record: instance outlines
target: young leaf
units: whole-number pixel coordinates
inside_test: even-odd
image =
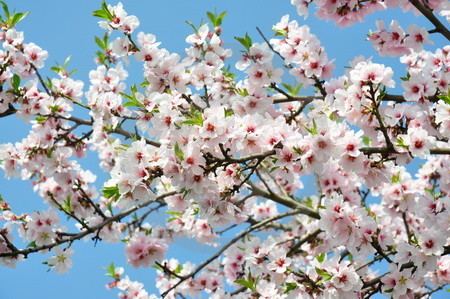
[[[245,47],[248,52],[249,50],[253,43],[252,44],[252,40],[248,34],[247,32],[244,38],[237,37],[233,37]]]
[[[102,49],[106,50],[107,49],[107,45],[105,45],[103,39],[99,39],[101,38],[95,36],[94,39],[95,37],[95,41],[98,46]]]
[[[114,197],[115,202],[120,196],[119,190],[117,185],[115,186],[107,187],[103,187],[102,191],[103,195],[103,197],[108,198]]]
[[[284,293],[284,294],[288,294],[297,287],[297,283],[290,282],[286,282],[285,285],[286,285],[286,289]]]
[[[27,13],[17,13],[12,16],[9,20],[8,23],[9,23],[9,27],[13,27],[19,22],[25,18],[29,13],[30,12],[25,12]]]
[[[245,280],[241,279],[237,280],[235,280],[234,283],[240,284],[245,287],[253,291],[254,291],[255,288],[253,284]]]
[[[21,81],[19,76],[16,74],[14,74],[12,78],[12,80],[11,84],[14,89],[14,90],[18,90]]]
[[[316,257],[317,261],[320,263],[322,263],[326,258],[326,253],[322,253]]]
[[[193,23],[189,21],[185,21],[186,23],[192,27],[196,35],[199,35],[198,29],[194,26],[196,25],[193,25]]]
[[[325,271],[317,267],[315,267],[315,269],[317,273],[318,274],[323,277],[326,278],[332,278],[332,275]]]
[[[0,1],[1,4],[3,8],[5,15],[5,19],[9,19],[10,17],[10,15],[9,10],[7,5],[4,1]]]
[[[222,23],[222,21],[226,14],[226,12],[223,12],[219,15],[216,14],[218,13],[207,12],[207,16],[214,28],[215,27],[219,27]]]
[[[184,155],[179,146],[178,143],[175,143],[174,147],[174,151],[178,158],[182,161],[184,160]]]

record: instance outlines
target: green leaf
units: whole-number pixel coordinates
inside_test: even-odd
[[[409,148],[407,147],[409,146],[404,144],[404,139],[400,137],[397,137],[396,141],[398,146],[406,148]]]
[[[36,117],[35,120],[38,121],[36,122],[40,124],[45,122],[47,119],[48,118],[41,116]]]
[[[144,105],[136,99],[135,95],[133,93],[133,96],[128,95],[122,92],[120,92],[121,95],[129,101],[124,104],[123,103],[123,107],[144,107]]]
[[[146,78],[145,81],[140,84],[140,87],[146,87],[150,85],[150,84]]]
[[[93,12],[93,16],[99,17],[105,19],[111,22],[114,17],[109,10],[105,1],[102,1],[101,10],[97,10]]]
[[[409,80],[411,76],[409,73],[410,72],[408,72],[406,77],[401,77],[400,79],[403,81],[409,81]]]
[[[109,21],[111,21],[112,20],[106,12],[102,10],[97,10],[93,12],[93,16],[108,20]]]
[[[287,30],[277,29],[274,27],[273,27],[270,29],[276,32],[275,35],[276,36],[286,36],[287,34]]]
[[[313,123],[313,127],[312,128],[304,126],[303,124],[303,126],[309,133],[313,135],[317,135],[318,133],[317,129],[317,125],[314,119],[312,119]]]
[[[207,18],[210,20],[213,27],[219,27],[222,23],[222,21],[226,14],[226,10],[225,12],[223,12],[219,15],[215,12],[216,13],[209,12],[205,13],[207,14]]]
[[[114,278],[116,277],[115,272],[115,267],[114,263],[112,263],[107,266],[103,268],[107,271],[107,275],[106,273],[105,276],[113,277]]]
[[[293,149],[297,154],[302,155],[303,154],[302,150],[294,146]]]
[[[98,46],[102,49],[106,50],[107,49],[107,45],[105,45],[104,40],[99,38],[100,37],[96,37],[95,35],[94,39],[95,37],[95,41]]]
[[[293,283],[287,282],[286,284],[285,282],[286,288],[286,289],[284,293],[284,294],[288,294],[297,287],[297,283]]]
[[[391,179],[391,182],[396,183],[398,183],[400,180],[400,172],[397,172],[399,173],[393,175]]]
[[[72,208],[71,197],[70,195],[68,196],[67,197],[65,201],[64,200],[63,210],[67,212],[72,212]]]
[[[186,23],[192,27],[196,35],[200,35],[199,34],[198,30],[193,23],[189,21],[185,21]]]
[[[119,199],[120,195],[118,186],[117,185],[115,186],[107,187],[103,187],[102,191],[103,197],[108,198],[114,197],[115,202],[116,201]]]
[[[315,269],[317,273],[318,274],[323,277],[326,278],[330,278],[330,280],[333,276],[327,272],[317,267],[315,267]]]
[[[273,173],[275,170],[279,169],[279,166],[274,166],[276,167],[272,167],[269,171],[269,173]]]
[[[224,116],[227,117],[234,115],[234,110],[232,109],[228,109],[224,108]]]
[[[11,18],[10,17],[8,21],[8,25],[11,29],[13,27],[19,22],[26,17],[29,13],[30,12],[25,12],[27,13],[18,13],[14,14]]]
[[[110,18],[113,19],[114,17],[109,10],[105,1],[103,1],[102,4],[102,8],[105,13],[107,13]]]
[[[303,86],[304,85],[300,84],[294,86],[287,84],[282,84],[283,88],[284,86],[285,88],[291,96],[297,96],[301,90]]]
[[[216,21],[216,15],[210,12],[205,13],[207,14],[207,18],[210,20],[214,27],[217,25],[215,25]]]
[[[327,256],[326,253],[322,253],[316,257],[317,261],[320,263],[321,263],[325,260]]]
[[[18,89],[20,85],[21,80],[19,76],[16,74],[14,74],[12,78],[11,84],[14,89],[14,90],[18,90]]]
[[[241,285],[253,291],[254,291],[255,288],[253,284],[245,280],[241,279],[237,280],[236,280],[233,282]]]
[[[175,270],[173,272],[177,274],[181,273],[182,269],[183,271],[183,267],[180,263]]]
[[[182,122],[183,124],[190,125],[196,125],[203,126],[203,113],[197,110],[192,106],[189,112],[186,120]]]
[[[248,90],[246,89],[242,89],[238,88],[237,90],[236,88],[236,92],[240,95],[244,97],[248,96],[249,94]]]
[[[184,160],[184,154],[181,150],[177,142],[176,142],[174,146],[174,151],[178,158],[182,161]]]
[[[247,32],[245,36],[245,37],[242,38],[238,37],[234,37],[235,39],[245,47],[247,51],[249,50],[253,43],[252,44],[252,40],[248,34]]]
[[[55,113],[59,110],[59,106],[57,105],[53,105],[55,106],[49,106],[52,112]]]
[[[229,64],[227,68],[223,68],[221,69],[222,73],[224,76],[232,81],[235,81],[235,75],[236,77],[235,73],[230,72],[230,66]]]
[[[10,15],[9,10],[7,5],[4,1],[0,1],[1,4],[3,8],[5,15],[6,19],[9,19],[10,17]]]
[[[164,213],[170,215],[180,217],[182,217],[182,213],[171,211],[164,211]]]
[[[37,247],[36,242],[34,241],[30,243],[25,247],[29,248],[33,248]]]
[[[370,146],[372,139],[366,136],[363,136],[362,138],[363,142],[365,145],[366,146]]]
[[[447,95],[438,95],[437,97],[441,100],[445,102],[446,104],[450,105],[450,90],[449,88]]]

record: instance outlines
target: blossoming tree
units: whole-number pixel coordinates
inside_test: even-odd
[[[17,116],[32,127],[20,142],[0,144],[0,160],[5,176],[30,180],[49,209],[17,215],[4,198],[0,202],[0,265],[14,267],[39,252],[49,255],[45,263],[59,274],[71,269],[72,244],[86,237],[103,242],[122,243],[129,265],[158,273],[158,295],[148,293],[142,284],[123,275],[124,269],[113,264],[105,268],[112,280],[108,287],[120,289],[120,298],[188,297],[206,293],[212,298],[367,298],[378,292],[393,298],[426,297],[450,284],[450,45],[425,52],[423,44],[433,44],[433,36],[441,35],[449,42],[450,32],[442,22],[450,21],[450,1],[435,0],[315,1],[292,0],[301,16],[308,16],[309,6],[317,6],[317,17],[332,20],[341,27],[350,26],[376,10],[397,7],[423,15],[430,23],[431,30],[412,25],[405,29],[393,20],[388,27],[380,20],[368,39],[381,56],[399,57],[405,68],[401,84],[403,95],[389,92],[395,85],[392,68],[362,57],[354,59],[344,74],[333,74],[334,64],[309,27],[285,16],[273,26],[274,38],[269,40],[261,33],[261,43],[253,43],[251,36],[237,37],[244,53],[235,68],[244,75],[240,82],[226,63],[232,53],[221,40],[223,14],[207,13],[210,23],[192,27],[194,32],[185,39],[189,46],[184,57],[161,48],[154,35],[135,31],[139,26],[138,17],[127,14],[120,2],[115,6],[104,4],[94,13],[106,35],[95,40],[100,49],[96,57],[97,68],[89,73],[89,84],[74,79],[66,64],[52,67],[58,76],[44,79],[41,72],[49,53],[26,39],[14,26],[27,14],[11,12],[4,1],[0,37],[0,118]],[[217,252],[198,265],[164,257],[171,243],[188,236],[201,244],[217,246]],[[101,166],[111,177],[105,182],[96,182],[96,176],[78,164],[88,149],[97,152]],[[142,81],[126,85],[128,61],[137,60],[143,67]],[[318,195],[299,197],[306,176],[314,177]],[[165,226],[151,225],[154,212],[165,211],[167,215]],[[407,165],[417,158],[424,163],[415,175]],[[238,232],[229,242],[221,242],[221,236],[231,229]],[[301,88],[314,87],[315,96],[299,95]],[[373,268],[381,261],[389,265],[383,274]],[[283,69],[272,65],[275,55],[283,59]],[[71,226],[61,225],[60,216],[69,218]],[[86,110],[91,118],[81,118],[76,112]],[[287,77],[296,79],[298,85],[285,84]]]

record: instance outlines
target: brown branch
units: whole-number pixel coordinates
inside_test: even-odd
[[[280,53],[276,51],[270,43],[262,32],[259,27],[256,27],[257,30],[261,36],[267,44],[272,51],[280,57],[283,61],[284,63],[285,59]],[[286,65],[291,68],[293,67],[290,65]]]
[[[313,232],[309,234],[303,238],[299,240],[299,242],[292,246],[289,250],[287,254],[288,257],[290,257],[294,255],[297,251],[304,243],[308,242],[312,239],[313,239],[323,231],[320,229],[318,229]]]
[[[35,73],[38,78],[38,79],[43,87],[45,91],[49,96],[53,96],[52,92],[49,90],[38,70],[34,65],[35,64],[30,63],[31,68],[35,71]]]
[[[140,135],[129,132],[121,128],[116,128],[110,131],[113,133],[115,133],[123,136],[127,138],[136,139],[140,139],[141,137]],[[58,116],[54,116],[52,117],[59,118],[69,120],[81,124],[90,126],[94,125],[92,120],[86,120],[82,119],[72,116],[65,118],[67,117]],[[148,145],[149,144],[156,147],[160,147],[161,143],[158,142],[147,138],[144,138],[144,139]]]
[[[390,149],[386,147],[365,147],[358,149],[362,152],[367,155],[374,154],[374,153],[387,154],[400,154],[394,149]],[[434,149],[430,149],[430,154],[441,155],[450,155],[450,148],[432,148]]]
[[[289,102],[300,101],[308,101],[310,102],[316,99],[320,100],[324,100],[324,96],[319,96],[315,95],[317,96],[298,96],[282,97],[278,97],[274,98],[273,103],[276,104]],[[395,95],[387,94],[380,100],[384,102],[389,102],[402,103],[409,102],[402,96],[404,95]],[[431,96],[427,98],[431,102],[436,102],[440,99],[436,96]]]
[[[432,10],[428,7],[423,5],[420,0],[410,0],[410,3],[424,15],[436,28],[435,30],[440,33],[449,41],[450,41],[450,32],[446,27],[446,26],[441,23],[434,14]]]
[[[100,215],[103,219],[107,219],[108,218],[99,207],[96,203],[94,203],[90,196],[89,196],[81,186],[81,183],[79,182],[78,181],[77,190],[81,191],[83,198],[84,199],[92,206],[99,216]]]
[[[364,282],[363,287],[363,289],[369,287],[370,287],[380,282],[382,280],[380,279],[391,272],[387,272],[367,282]],[[401,271],[403,271],[405,269],[415,267],[415,265],[413,261],[411,261],[401,265],[400,270]],[[450,254],[450,246],[446,246],[445,248],[444,246],[444,252],[441,256],[447,255]]]
[[[302,213],[302,209],[296,209],[267,219],[249,227],[246,231],[243,232],[238,235],[229,242],[222,247],[218,252],[202,263],[192,272],[188,275],[185,276],[163,293],[161,295],[163,298],[169,294],[173,290],[186,280],[193,277],[205,267],[220,256],[222,253],[232,245],[251,232],[257,229],[266,225],[271,222],[290,216]]]
[[[37,247],[19,250],[12,252],[0,253],[0,257],[15,256],[21,254],[26,257],[28,254],[36,252],[47,249],[50,249],[61,244],[72,242],[76,240],[80,239],[90,234],[90,231],[83,231],[69,238],[56,240],[53,243]],[[91,227],[91,230],[94,231],[100,230],[107,225],[116,221],[119,221],[125,217],[142,208],[152,203],[162,199],[168,196],[176,195],[177,191],[171,191],[157,196],[156,201],[150,201],[146,202],[139,206],[135,206],[131,208],[124,212],[120,213],[108,218],[103,222],[95,226]]]
[[[6,234],[1,230],[0,229],[0,234],[3,238],[7,246],[12,252],[17,251],[17,249],[9,240],[6,236]]]
[[[280,204],[290,208],[300,210],[300,214],[304,214],[316,219],[320,219],[319,213],[311,208],[296,201],[292,199],[284,197],[280,195],[275,193],[271,193],[259,187],[253,182],[246,182],[251,188],[255,196],[261,196],[274,201]]]
[[[0,114],[0,118],[8,116],[16,113],[17,111],[15,107],[10,103],[8,105],[8,109],[5,111],[1,113]]]

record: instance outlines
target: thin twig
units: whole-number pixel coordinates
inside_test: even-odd
[[[0,257],[15,256],[21,254],[26,257],[28,254],[36,252],[43,250],[52,248],[61,244],[75,241],[76,240],[81,239],[91,233],[90,231],[83,231],[73,236],[65,239],[59,239],[55,240],[55,242],[37,247],[19,250],[12,252],[0,253]],[[123,212],[110,217],[101,223],[95,226],[91,226],[91,231],[96,231],[101,229],[109,224],[120,220],[138,210],[154,202],[162,199],[168,196],[176,195],[177,191],[171,191],[157,196],[156,201],[149,201],[144,203],[139,206],[135,206]]]
[[[267,219],[249,227],[246,231],[243,232],[238,235],[229,242],[222,247],[218,252],[202,263],[192,272],[188,275],[185,276],[163,293],[160,295],[164,298],[173,290],[186,280],[193,277],[209,264],[216,259],[227,249],[232,245],[248,234],[257,229],[267,224],[280,219],[297,214],[302,213],[302,209],[296,209]]]

